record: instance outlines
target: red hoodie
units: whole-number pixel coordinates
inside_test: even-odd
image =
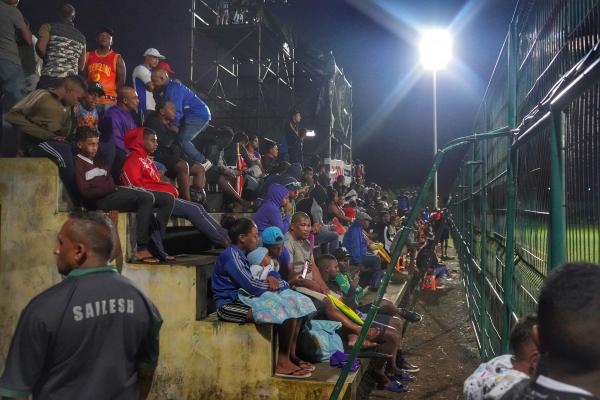
[[[126,147],[130,150],[123,167],[120,177],[122,183],[127,186],[134,186],[143,188],[148,190],[171,193],[178,199],[178,191],[174,186],[166,182],[162,182],[157,169],[143,145],[143,136],[144,128],[140,127],[131,129],[125,133],[124,139]]]

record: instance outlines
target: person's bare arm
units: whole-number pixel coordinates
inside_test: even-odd
[[[78,63],[78,67],[80,72],[84,72],[85,71],[86,63],[86,48],[84,47],[79,59]]]
[[[154,375],[155,371],[154,369],[141,369],[141,367],[138,371],[138,382],[139,400],[146,400],[150,392],[152,385]]]
[[[126,75],[126,66],[124,61],[121,55],[120,54],[117,58],[117,66],[116,64],[117,72],[117,85],[119,88],[125,85]]]
[[[49,38],[44,36],[40,36],[35,46],[36,53],[37,53],[39,57],[43,59],[45,57],[49,40]]]

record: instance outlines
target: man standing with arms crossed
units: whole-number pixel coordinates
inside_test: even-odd
[[[57,258],[58,272],[67,277],[63,281],[38,295],[23,310],[13,338],[0,381],[0,396],[6,398],[27,398],[30,394],[35,399],[59,398],[66,399],[146,399],[150,390],[159,352],[159,330],[163,320],[151,301],[126,278],[120,275],[115,268],[107,264],[114,247],[112,223],[103,214],[85,213],[71,216],[61,228],[53,251]]]

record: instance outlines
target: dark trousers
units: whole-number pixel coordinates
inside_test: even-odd
[[[361,260],[361,264],[364,268],[364,272],[360,274],[359,285],[365,287],[368,285],[372,290],[379,288],[383,274],[381,267],[381,260],[379,256],[374,254],[368,254],[363,256]]]
[[[157,220],[162,218],[162,225],[159,220],[159,225],[161,225],[161,235],[164,235],[164,231],[166,224],[174,205],[174,197],[170,195],[166,196],[155,196],[155,192],[151,192],[143,189],[132,187],[118,187],[118,190],[97,201],[97,207],[104,211],[108,211],[115,210],[125,212],[136,212],[136,242],[138,251],[143,250],[148,248],[154,208],[157,208]]]
[[[227,233],[211,215],[199,204],[181,199],[176,199],[172,215],[176,217],[182,217],[189,220],[193,224],[196,229],[205,235],[214,243],[222,245],[225,245],[227,241]]]

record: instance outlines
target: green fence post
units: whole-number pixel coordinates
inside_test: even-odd
[[[506,236],[505,237],[505,254],[503,276],[502,280],[503,284],[504,315],[501,336],[502,334],[502,353],[507,354],[510,350],[509,338],[511,326],[511,320],[514,307],[513,303],[514,289],[513,291],[514,269],[515,228],[516,208],[517,204],[516,199],[516,183],[515,179],[516,175],[514,169],[515,165],[512,150],[512,136],[507,139],[507,170],[506,193],[506,205],[507,209],[505,217]],[[515,127],[516,123],[517,74],[517,48],[515,23],[513,19],[509,27],[508,50],[508,92],[507,97],[508,121],[508,125],[511,129]]]
[[[563,139],[564,119],[564,113],[560,111],[553,111],[552,116],[550,140],[550,237],[548,251],[549,257],[548,264],[549,270],[558,266],[566,261],[566,205],[564,187],[564,182],[563,161],[561,152]]]
[[[480,253],[481,283],[482,315],[482,346],[485,350],[486,359],[495,354],[486,346],[490,342],[486,338],[488,330],[488,300],[486,295],[487,281],[486,283],[487,271],[487,266],[488,262],[487,257],[488,250],[487,245],[488,232],[487,231],[487,212],[488,208],[487,199],[488,181],[487,176],[488,155],[487,150],[487,140],[482,140],[480,144],[481,163],[480,170],[480,216],[481,222],[480,231]]]

